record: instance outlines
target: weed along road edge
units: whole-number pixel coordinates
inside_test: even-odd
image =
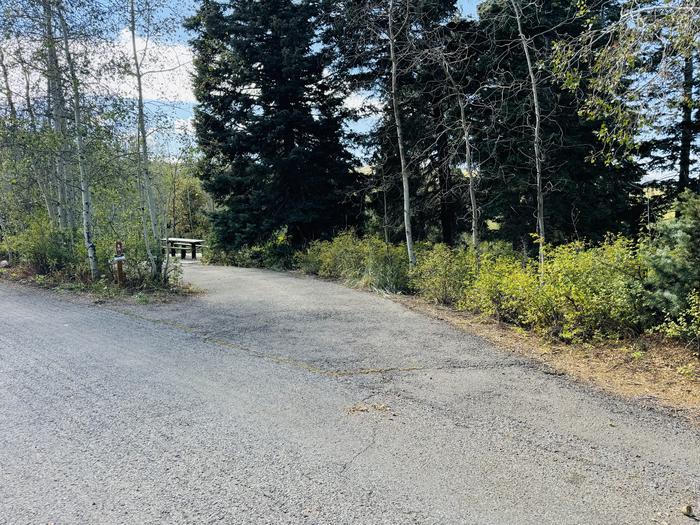
[[[310,278],[264,271],[185,265],[185,279],[206,292],[169,304],[96,304],[46,291],[0,282],[3,312],[0,318],[0,521],[7,523],[563,523],[693,523],[681,510],[700,505],[700,431],[692,424],[659,410],[609,396],[560,376],[548,374],[539,366],[380,297]]]

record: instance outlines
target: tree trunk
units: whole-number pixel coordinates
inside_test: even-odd
[[[684,62],[683,100],[682,107],[681,137],[678,188],[680,193],[690,186],[690,176],[691,154],[693,138],[693,124],[692,120],[693,104],[694,72],[694,57],[690,52]]]
[[[541,141],[541,110],[539,100],[537,79],[535,74],[534,65],[531,57],[529,44],[523,30],[521,12],[515,0],[511,0],[517,23],[520,40],[522,45],[526,60],[531,87],[535,117],[533,147],[535,159],[536,175],[537,207],[537,229],[539,248],[539,254],[540,274],[544,269],[545,232],[544,203],[543,186],[542,150]]]
[[[460,115],[465,145],[465,155],[466,163],[469,179],[469,186],[468,184],[471,210],[472,245],[475,252],[477,272],[479,270],[480,264],[480,242],[479,229],[480,211],[476,194],[476,187],[478,183],[478,174],[474,165],[471,144],[471,128],[466,118],[465,105],[461,96],[459,97]]]
[[[172,222],[171,231],[173,236],[176,237],[178,236],[177,224],[176,205],[177,187],[177,183],[176,172],[173,175],[172,201]]]
[[[454,202],[452,195],[452,167],[449,161],[449,152],[448,131],[444,121],[444,116],[441,110],[440,103],[435,96],[431,102],[433,123],[435,130],[438,163],[436,170],[438,176],[439,194],[440,216],[442,239],[445,244],[452,246],[455,241],[455,230],[456,216]]]
[[[160,245],[158,204],[155,198],[150,172],[143,92],[143,79],[136,41],[136,11],[135,0],[130,0],[130,25],[134,72],[137,84],[137,123],[138,127],[137,138],[138,162],[142,192],[148,214],[147,218],[148,226],[144,226],[144,240],[146,249],[151,267],[152,278],[162,278],[162,259]]]
[[[99,279],[99,270],[93,233],[92,201],[89,177],[87,173],[83,132],[84,134],[80,92],[80,83],[71,51],[69,41],[68,26],[62,13],[59,9],[58,14],[62,30],[65,56],[68,64],[72,90],[74,123],[76,138],[77,158],[82,206],[82,219],[84,243],[87,251],[91,276],[93,281]]]
[[[42,0],[44,16],[45,34],[47,58],[47,72],[49,103],[51,108],[49,112],[53,123],[53,128],[60,143],[55,159],[57,199],[58,228],[64,231],[73,229],[73,221],[69,204],[68,173],[66,162],[68,156],[67,145],[66,114],[65,99],[62,86],[60,69],[57,56],[53,23],[53,9],[51,0]]]
[[[398,89],[398,61],[396,49],[396,38],[393,20],[394,0],[390,0],[388,17],[389,33],[390,58],[391,62],[391,94],[400,159],[403,188],[403,201],[404,223],[409,264],[412,268],[416,263],[416,255],[415,255],[411,221],[411,210],[409,176],[408,166],[405,152],[403,128]]]
[[[17,118],[16,110],[13,99],[12,91],[10,86],[8,69],[5,60],[4,54],[2,49],[0,46],[0,69],[2,72],[4,86],[5,92],[5,97],[7,101],[10,115],[10,119],[14,122]]]
[[[471,212],[471,223],[472,243],[475,254],[477,273],[480,268],[480,237],[479,233],[480,223],[480,209],[476,193],[476,189],[478,182],[478,173],[474,165],[473,155],[471,143],[471,126],[467,118],[465,99],[451,73],[447,59],[443,56],[442,64],[446,75],[457,98],[460,112],[460,122],[462,130],[465,149],[465,161],[469,178],[469,186],[468,184]]]

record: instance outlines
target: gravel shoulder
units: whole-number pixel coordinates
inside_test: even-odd
[[[184,278],[207,292],[166,304],[94,304],[0,281],[0,397],[0,515],[10,523],[345,523],[693,523],[680,512],[685,505],[700,506],[700,432],[697,427],[656,408],[616,398],[556,374],[546,368],[381,297],[310,278],[264,271],[187,265]]]

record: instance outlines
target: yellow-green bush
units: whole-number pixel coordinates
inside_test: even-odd
[[[319,275],[321,270],[323,252],[327,243],[323,241],[314,241],[304,250],[297,252],[294,257],[294,264],[297,269],[304,273],[312,275]]]
[[[588,247],[579,242],[572,243],[555,248],[548,253],[544,267],[542,293],[546,298],[546,303],[553,308],[554,315],[548,319],[547,314],[542,318],[547,326],[536,327],[565,340],[579,340],[600,337],[617,337],[630,335],[644,329],[645,315],[643,301],[643,283],[646,270],[631,241],[624,239],[615,239],[596,247]]]
[[[511,256],[495,256],[487,254],[483,257],[479,273],[473,281],[472,285],[466,288],[462,299],[459,303],[460,309],[492,315],[500,321],[533,327],[545,322],[539,318],[545,317],[544,297],[540,294],[537,270],[533,263],[523,265],[521,261]]]
[[[346,232],[339,235],[331,241],[318,241],[312,244],[304,251],[297,254],[294,261],[300,270],[306,273],[318,275],[325,278],[341,279],[351,283],[393,292],[405,291],[409,288],[408,267],[405,247],[401,245],[391,245],[376,237],[359,238],[352,232]]]
[[[485,256],[479,274],[471,286],[466,288],[459,307],[495,316],[499,320],[534,329],[541,333],[567,340],[582,340],[600,337],[621,337],[641,331],[646,320],[643,299],[644,267],[630,240],[618,239],[596,247],[588,247],[581,243],[573,243],[548,250],[542,274],[536,262],[530,261],[524,264],[513,256]]]
[[[476,275],[476,260],[473,250],[459,249],[453,249],[443,244],[436,244],[431,248],[420,251],[415,269],[411,274],[411,283],[420,295],[429,300],[441,304],[452,305],[462,298],[466,287],[471,285]]]
[[[352,232],[344,232],[339,235],[329,242],[322,244],[319,275],[325,278],[335,278],[349,280],[358,280],[363,276],[367,257],[367,250],[361,240]]]
[[[6,244],[18,257],[21,263],[40,275],[46,275],[63,269],[74,264],[76,259],[68,234],[61,232],[52,226],[47,218],[40,218],[31,221],[24,230],[8,238]]]
[[[362,241],[366,248],[366,258],[364,262],[364,271],[361,283],[366,286],[394,293],[407,291],[410,287],[408,258],[405,245],[391,245],[376,237],[368,237]]]

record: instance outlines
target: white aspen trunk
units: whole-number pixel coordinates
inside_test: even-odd
[[[89,264],[92,280],[99,280],[99,270],[93,232],[92,201],[89,177],[86,170],[86,165],[83,131],[83,123],[80,96],[80,83],[75,66],[69,43],[68,28],[65,18],[59,8],[58,13],[63,35],[64,53],[68,64],[73,97],[73,106],[74,122],[76,137],[77,157],[82,205],[82,220],[84,243],[87,250]]]
[[[467,119],[465,103],[461,92],[449,69],[449,64],[443,55],[443,65],[446,75],[457,98],[460,111],[460,119],[465,147],[465,160],[469,177],[469,184],[468,188],[470,200],[471,212],[471,219],[472,241],[476,259],[476,267],[478,273],[480,266],[480,246],[479,225],[480,211],[476,194],[476,186],[478,181],[474,167],[473,156],[471,144],[471,127]]]
[[[42,195],[49,219],[54,226],[58,226],[59,221],[58,212],[56,206],[56,202],[52,194],[50,181],[47,174],[41,168],[37,169],[36,163],[32,162],[30,167]],[[24,103],[29,119],[30,128],[32,132],[36,132],[36,117],[33,107],[30,86],[29,73],[25,70],[23,72],[25,83]]]
[[[471,145],[471,128],[466,118],[464,102],[459,95],[460,117],[464,136],[465,148],[465,157],[469,178],[468,190],[470,199],[471,213],[472,244],[475,253],[477,272],[480,267],[480,248],[479,221],[480,213],[476,193],[476,186],[478,182],[477,173],[474,167],[472,150]]]
[[[155,198],[150,173],[145,117],[141,68],[136,41],[136,13],[135,0],[130,0],[130,27],[134,70],[137,86],[137,120],[138,130],[137,135],[138,167],[143,196],[147,209],[149,226],[144,226],[144,241],[150,264],[152,276],[156,278],[162,277],[162,259],[160,245],[160,237],[158,204]]]
[[[403,200],[404,222],[409,263],[411,267],[415,266],[416,260],[412,230],[411,217],[411,206],[410,197],[409,174],[405,151],[403,129],[401,111],[398,96],[398,61],[396,49],[396,38],[393,20],[394,0],[390,0],[388,18],[390,55],[391,67],[391,94],[395,123],[401,167],[401,171],[403,187]]]
[[[4,54],[2,49],[0,46],[0,69],[2,72],[4,86],[5,92],[5,97],[7,101],[11,120],[15,121],[17,117],[16,109],[14,104],[12,92],[10,86],[8,69],[5,60]]]
[[[537,203],[537,230],[539,246],[539,255],[540,273],[542,273],[544,267],[545,233],[544,206],[543,183],[541,140],[541,110],[539,102],[538,90],[538,86],[530,51],[529,44],[523,30],[520,10],[515,0],[511,0],[516,19],[521,42],[526,59],[531,86],[535,118],[533,148],[535,157],[536,173]]]
[[[53,9],[51,0],[42,0],[44,15],[45,34],[47,57],[47,69],[48,91],[51,108],[50,114],[53,121],[53,128],[60,142],[60,146],[57,151],[55,161],[57,197],[57,212],[59,229],[65,231],[74,229],[69,203],[68,174],[66,163],[68,152],[66,146],[67,140],[65,99],[61,84],[61,77],[55,43],[55,39],[53,27]]]

